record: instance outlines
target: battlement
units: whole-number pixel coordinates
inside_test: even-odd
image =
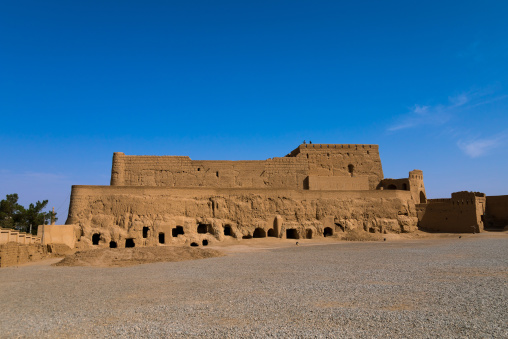
[[[287,153],[286,157],[295,157],[302,153],[306,153],[320,151],[329,151],[339,153],[351,151],[365,151],[367,155],[372,151],[378,153],[378,145],[372,144],[300,144],[298,147],[288,154]]]

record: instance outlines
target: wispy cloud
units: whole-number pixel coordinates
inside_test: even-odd
[[[434,106],[426,105],[420,105],[416,104],[408,113],[398,118],[396,122],[392,126],[388,127],[388,131],[392,132],[409,128],[411,128],[423,125],[443,125],[451,119],[455,110],[467,104],[471,101],[471,94],[463,93],[453,97],[450,97],[447,104],[439,104]]]
[[[409,112],[399,117],[392,125],[387,128],[387,131],[393,132],[425,125],[429,125],[440,126],[445,124],[462,112],[479,106],[488,104],[508,98],[508,95],[492,96],[491,90],[478,90],[461,93],[457,95],[449,97],[447,104],[427,105],[421,105],[417,104],[410,109]]]
[[[464,153],[472,158],[476,158],[486,154],[490,151],[494,149],[502,146],[507,144],[508,140],[508,131],[504,132],[489,138],[479,138],[471,139],[466,141],[460,140],[457,143],[458,146]]]

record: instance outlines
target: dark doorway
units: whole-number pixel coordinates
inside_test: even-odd
[[[162,232],[160,232],[158,236],[159,240],[160,245],[161,244],[165,244],[165,234]]]
[[[307,229],[306,232],[306,239],[312,239],[313,231],[311,229]]]
[[[426,197],[423,191],[420,191],[420,203],[426,203]]]
[[[286,232],[286,238],[289,239],[299,239],[299,235],[296,229],[287,229]]]
[[[197,228],[197,233],[201,234],[205,234],[208,233],[208,226],[210,225],[204,224],[199,224]]]
[[[387,189],[390,190],[396,190],[397,189],[396,185],[392,184],[388,185]]]
[[[147,238],[148,236],[149,227],[145,227],[147,226],[143,227],[142,234],[143,232],[142,236],[143,234],[143,238]]]
[[[198,247],[199,246],[198,243],[194,242],[193,242],[189,245],[193,247]]]
[[[250,235],[246,235],[241,238],[243,239],[252,239],[252,236]]]
[[[277,237],[275,230],[272,228],[273,229],[269,229],[267,234],[269,238],[270,237]]]
[[[134,239],[132,238],[127,238],[125,242],[125,247],[127,248],[131,248],[135,247]]]
[[[204,239],[202,242],[203,247],[204,246],[207,246],[208,244],[208,240]]]
[[[407,184],[405,183],[402,184],[402,189],[405,190],[407,190]]]
[[[172,237],[176,237],[180,234],[184,235],[184,231],[182,226],[176,226],[176,227],[172,229]]]
[[[111,248],[117,248],[117,243],[114,241],[110,241],[109,246]]]
[[[227,236],[231,236],[232,234],[231,226],[230,225],[226,225],[225,227],[224,225],[224,235]]]
[[[92,244],[94,245],[98,245],[100,240],[100,233],[96,233],[92,235]]]
[[[329,227],[325,227],[327,228],[324,228],[324,231],[323,236],[325,237],[332,236],[333,234],[333,229]]]
[[[253,238],[262,238],[266,237],[266,231],[265,233],[264,229],[260,228],[256,228],[254,231],[253,236]]]
[[[351,177],[354,175],[354,165],[350,164],[348,166],[348,172],[350,173]]]

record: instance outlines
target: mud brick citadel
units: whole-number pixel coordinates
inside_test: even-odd
[[[413,169],[405,179],[384,179],[378,145],[329,144],[307,144],[303,143],[284,157],[277,157],[261,161],[218,161],[192,160],[186,156],[134,156],[114,152],[110,186],[73,186],[66,228],[46,226],[46,239],[53,237],[61,239],[71,247],[119,247],[154,246],[162,244],[203,245],[227,239],[244,239],[268,237],[298,239],[333,236],[352,230],[376,233],[413,232],[420,228],[432,231],[453,232],[481,232],[486,222],[503,225],[508,224],[506,197],[486,197],[481,193],[463,192],[453,193],[451,199],[427,200],[422,171]],[[496,210],[488,217],[486,213],[489,199],[497,199],[492,205]]]

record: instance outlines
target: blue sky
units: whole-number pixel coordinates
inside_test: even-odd
[[[379,143],[385,177],[406,177],[411,169],[423,169],[428,197],[449,197],[451,192],[463,190],[481,191],[491,195],[508,194],[508,20],[508,1],[167,1],[18,1],[0,2],[0,196],[18,192],[22,204],[44,199],[57,209],[64,223],[72,184],[109,185],[112,153],[163,155],[188,155],[193,159],[262,159],[285,155],[304,140],[316,143]]]

